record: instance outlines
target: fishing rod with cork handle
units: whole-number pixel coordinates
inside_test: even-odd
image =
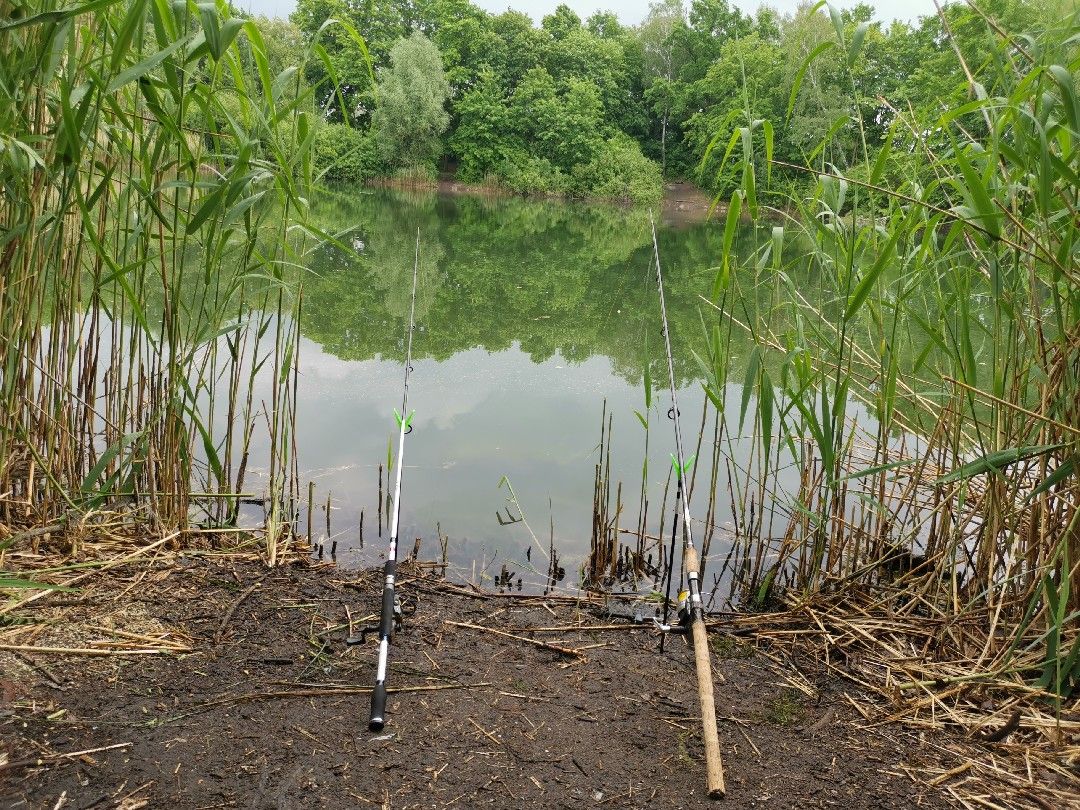
[[[418,227],[414,264],[408,333],[407,338],[402,405],[400,414],[394,412],[399,431],[398,440],[397,466],[393,496],[393,507],[389,535],[389,544],[384,567],[384,583],[379,630],[379,643],[376,679],[372,694],[369,727],[370,731],[381,731],[385,726],[387,692],[386,685],[390,641],[399,611],[397,605],[395,591],[395,581],[405,437],[411,430],[412,415],[407,412],[409,378],[411,370],[411,359],[420,246],[420,232]]]
[[[674,423],[675,449],[672,459],[677,479],[677,519],[681,518],[681,531],[683,542],[683,562],[687,577],[687,595],[686,602],[695,661],[699,700],[702,716],[708,796],[712,799],[723,798],[725,791],[723,769],[719,745],[711,664],[699,578],[699,562],[698,553],[693,541],[685,475],[688,464],[684,459],[672,353],[670,341],[660,257],[654,220],[650,211],[656,275],[669,376],[671,403],[669,414]]]

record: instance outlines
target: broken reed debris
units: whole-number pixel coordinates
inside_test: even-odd
[[[294,436],[301,289],[292,272],[319,233],[306,222],[311,176],[310,93],[286,71],[272,77],[266,48],[254,22],[233,17],[227,6],[136,3],[59,10],[7,20],[0,28],[0,68],[12,90],[1,112],[0,227],[6,235],[0,257],[0,459],[0,518],[7,527],[64,523],[91,509],[126,509],[131,520],[156,535],[197,522],[209,527],[234,526],[257,464],[266,498],[265,552],[273,562],[299,505]],[[258,433],[267,457],[251,458]]]
[[[972,667],[974,651],[988,644],[988,629],[977,613],[956,619],[883,609],[879,595],[851,590],[843,593],[819,593],[811,602],[795,592],[787,592],[774,612],[739,615],[725,622],[735,635],[752,634],[757,644],[815,660],[820,668],[852,684],[860,692],[877,696],[877,702],[850,701],[864,723],[872,727],[900,722],[919,732],[949,730],[957,736],[931,738],[943,757],[940,773],[911,773],[918,780],[927,780],[959,800],[992,793],[999,805],[1014,807],[1069,806],[1080,784],[1076,769],[1080,761],[1080,715],[1075,708],[1059,711],[1055,695],[1032,687],[1026,674],[1041,667],[1042,652],[1034,647],[1021,652],[1006,667],[985,671]],[[966,651],[955,648],[958,639],[969,646]]]

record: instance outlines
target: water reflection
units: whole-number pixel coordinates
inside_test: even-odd
[[[318,208],[328,230],[352,229],[347,241],[362,247],[358,259],[329,246],[318,252],[305,287],[304,333],[340,359],[403,358],[401,335],[407,319],[416,230],[420,228],[422,245],[416,321],[426,329],[417,335],[415,354],[443,360],[475,347],[499,352],[516,344],[537,363],[559,354],[574,363],[600,354],[610,359],[624,380],[640,382],[645,342],[658,349],[656,298],[650,267],[652,252],[647,210],[605,206],[427,194],[409,195],[379,192],[327,195]],[[701,224],[680,230],[660,228],[660,249],[665,259],[674,339],[679,340],[700,329],[698,295],[711,287],[719,248],[717,227]],[[678,350],[680,376],[691,377],[692,364],[687,352]]]
[[[593,475],[603,402],[614,415],[611,469],[625,472],[628,493],[637,491],[645,437],[633,410],[644,411],[641,370],[650,358],[661,381],[658,303],[651,269],[652,245],[648,213],[640,209],[456,196],[342,192],[329,194],[319,202],[318,213],[326,229],[342,232],[358,256],[328,246],[317,253],[305,283],[298,437],[303,478],[317,481],[316,504],[333,494],[332,528],[343,562],[371,564],[386,543],[377,539],[378,465],[384,462],[395,427],[391,409],[399,403],[416,229],[421,232],[421,258],[410,404],[417,412],[407,445],[402,507],[402,549],[411,549],[413,537],[423,537],[427,556],[437,553],[436,525],[449,537],[456,561],[487,560],[493,577],[508,559],[519,571],[546,566],[524,554],[533,541],[524,524],[501,525],[495,513],[506,506],[507,491],[497,485],[508,476],[531,528],[546,543],[552,530],[570,584],[589,548]],[[661,225],[659,234],[682,407],[687,414],[700,414],[703,398],[689,346],[701,333],[700,295],[711,287],[723,234],[716,225],[680,223],[678,228]],[[651,484],[661,490],[668,471],[666,442],[652,441]],[[658,407],[654,401],[654,431],[668,428]],[[634,524],[636,500],[625,508],[625,526]],[[745,252],[754,247],[751,231],[739,238]],[[364,548],[359,547],[360,510],[364,510]]]

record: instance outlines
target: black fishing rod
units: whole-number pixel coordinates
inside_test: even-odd
[[[660,257],[654,220],[650,211],[656,273],[672,403],[668,415],[673,420],[675,437],[675,454],[671,457],[677,480],[676,519],[681,516],[683,547],[683,561],[687,578],[687,605],[695,659],[699,701],[701,706],[708,794],[711,799],[723,798],[725,790],[716,719],[713,683],[704,611],[699,580],[699,557],[693,540],[685,474],[689,465],[684,458],[672,352],[670,341]],[[674,558],[674,538],[673,534],[672,565]],[[669,565],[669,577],[674,576]]]
[[[379,630],[379,646],[376,679],[372,695],[369,727],[370,731],[381,731],[385,725],[386,703],[386,682],[390,641],[398,611],[395,593],[395,580],[400,511],[402,474],[403,469],[405,436],[411,432],[412,415],[407,412],[409,378],[411,370],[411,358],[420,245],[420,232],[418,227],[414,264],[408,333],[407,338],[402,405],[400,414],[394,413],[399,429],[397,463],[389,543],[384,569],[384,583]]]

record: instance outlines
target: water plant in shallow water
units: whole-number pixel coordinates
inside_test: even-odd
[[[194,521],[234,526],[240,499],[259,465],[266,505],[266,552],[274,561],[295,501],[293,419],[301,290],[292,270],[324,235],[306,221],[314,125],[310,93],[295,66],[271,75],[266,46],[255,23],[234,16],[229,5],[100,0],[69,8],[47,1],[31,8],[5,1],[0,33],[0,64],[6,100],[0,107],[0,221],[4,235],[0,261],[0,486],[4,524],[62,524],[84,510],[121,510],[153,532],[187,528]],[[251,459],[259,433],[266,457]],[[304,58],[319,58],[314,42]]]
[[[1080,642],[1076,634],[1080,591],[1080,509],[1080,275],[1076,259],[1080,110],[1074,79],[1080,67],[1076,43],[1080,22],[1075,13],[1028,37],[1005,32],[985,18],[1000,48],[996,58],[966,69],[970,101],[926,119],[895,107],[879,142],[868,137],[857,94],[835,129],[797,167],[810,181],[805,196],[769,192],[774,126],[746,110],[743,123],[713,139],[724,172],[735,166],[742,183],[730,198],[724,251],[706,311],[706,334],[699,360],[711,401],[721,414],[727,437],[749,423],[758,441],[757,457],[733,476],[744,585],[761,598],[781,584],[807,594],[884,580],[914,595],[898,602],[899,610],[957,616],[978,612],[979,631],[961,639],[963,651],[986,674],[1011,668],[1062,699],[1074,693],[1080,670]],[[756,344],[737,419],[724,402],[732,333],[750,332]],[[747,212],[772,233],[749,262],[732,262],[740,213]],[[862,30],[828,8],[848,71],[862,58]],[[825,295],[815,305],[800,287],[800,263],[807,261]],[[787,526],[774,536],[760,518],[768,510],[787,516]],[[764,283],[774,290],[767,303],[739,292]],[[860,144],[855,157],[839,153],[833,138]],[[782,476],[788,466],[799,473],[793,487]],[[977,316],[976,300],[989,306]]]

